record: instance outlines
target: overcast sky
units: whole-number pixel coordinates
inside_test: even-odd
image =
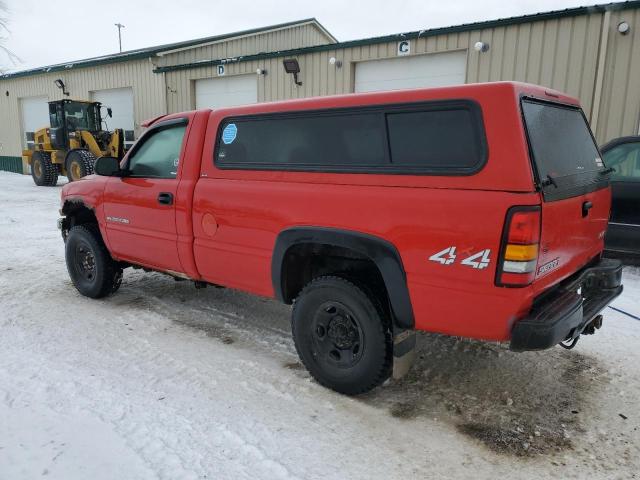
[[[487,20],[579,6],[585,3],[578,0],[359,0],[174,0],[71,0],[4,0],[7,4],[10,31],[4,45],[20,58],[21,62],[11,66],[0,52],[0,67],[16,70],[70,61],[118,52],[117,22],[123,23],[123,50],[127,50],[237,31],[311,17],[316,17],[339,41]]]

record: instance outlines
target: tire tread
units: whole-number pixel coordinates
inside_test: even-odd
[[[117,262],[113,260],[102,239],[98,226],[91,224],[83,224],[72,227],[67,238],[68,243],[70,236],[77,232],[83,232],[88,238],[93,247],[97,257],[96,262],[100,261],[104,268],[102,272],[100,288],[95,293],[88,295],[82,291],[76,286],[81,293],[92,298],[101,298],[109,295],[117,291],[120,286],[122,278],[122,268]]]
[[[365,393],[380,385],[391,375],[393,358],[390,322],[387,313],[375,296],[369,293],[368,290],[345,278],[333,275],[324,275],[313,279],[305,285],[294,301],[291,325],[294,340],[296,336],[295,317],[300,298],[322,283],[333,283],[339,285],[364,303],[369,303],[377,312],[380,319],[378,326],[379,332],[385,340],[385,359],[379,363],[379,368],[372,377],[371,381],[357,385],[352,385],[353,388],[345,389],[338,389],[330,383],[312,374],[316,381],[327,388],[350,395],[357,395]],[[305,360],[305,357],[301,354],[298,343],[294,341],[297,354],[307,370],[311,374],[312,370]]]

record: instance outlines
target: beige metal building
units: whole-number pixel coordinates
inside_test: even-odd
[[[53,80],[62,79],[72,98],[93,98],[112,108],[115,113],[108,126],[124,128],[130,142],[139,134],[143,120],[162,114],[205,107],[216,107],[292,98],[366,91],[506,80],[515,80],[545,85],[579,97],[600,143],[621,135],[640,134],[640,1],[628,1],[538,14],[339,43],[317,20],[312,19],[46,67],[0,76],[0,169],[26,172],[19,155],[32,139],[32,132],[48,123],[46,101],[63,98]],[[283,69],[283,59],[297,59],[301,68],[296,80]]]

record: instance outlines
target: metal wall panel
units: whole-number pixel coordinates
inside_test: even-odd
[[[467,53],[467,83],[507,80],[522,81],[545,85],[581,98],[586,112],[590,116],[595,80],[602,14],[596,13],[570,18],[557,19],[421,38],[411,40],[411,55],[466,49]],[[264,79],[264,90],[260,95],[260,101],[307,97],[315,95],[353,93],[355,64],[360,61],[396,57],[397,41],[303,54],[296,57],[300,63],[302,86],[296,87],[291,76],[284,73],[281,58],[266,59],[260,66],[269,72]],[[184,77],[216,74],[202,69],[194,69],[179,72]],[[479,40],[490,44],[489,51],[481,53],[474,50],[474,44]],[[328,63],[332,56],[342,61],[342,69]],[[175,104],[175,108],[188,107],[188,104]],[[167,74],[178,80],[175,71]],[[228,74],[233,71],[228,64]]]
[[[182,49],[160,55],[157,61],[158,66],[166,66],[191,63],[202,61],[231,58],[265,52],[272,52],[332,43],[331,39],[314,23],[308,23],[297,26],[289,27],[263,33],[245,36],[235,39],[220,41],[207,45]]]
[[[640,133],[640,8],[611,12],[610,22],[607,29],[608,35],[607,49],[599,117],[597,125],[597,137],[599,141],[604,142],[623,135],[636,135]],[[625,21],[630,25],[630,32],[626,35],[620,34],[617,29],[619,23]]]

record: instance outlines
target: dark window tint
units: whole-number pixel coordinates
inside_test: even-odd
[[[64,105],[65,120],[68,131],[82,130],[97,131],[101,129],[98,121],[99,116],[98,111],[98,107],[94,104],[79,102],[65,102]]]
[[[186,126],[182,125],[173,127],[159,129],[149,135],[139,147],[138,146],[129,161],[128,167],[131,171],[131,175],[136,177],[159,178],[176,178],[182,144]]]
[[[61,115],[60,116],[58,110],[58,105],[56,104],[49,104],[50,127],[53,128],[58,128],[62,126],[61,121]],[[60,108],[60,112],[61,114],[61,109]]]
[[[640,141],[620,144],[612,148],[603,154],[607,166],[614,169],[612,177],[612,181],[631,181],[640,182]]]
[[[223,164],[266,164],[274,166],[298,165],[303,166],[361,166],[380,165],[385,162],[384,145],[384,130],[381,115],[373,114],[320,115],[301,117],[270,118],[232,121],[223,124],[218,153],[218,161]]]
[[[522,105],[530,144],[537,169],[540,179],[553,191],[564,188],[570,188],[582,184],[593,183],[594,172],[605,169],[586,121],[580,109],[530,101],[523,101]]]
[[[421,167],[429,169],[454,169],[458,168],[469,169],[481,163],[483,158],[483,146],[481,134],[474,121],[472,112],[467,109],[449,109],[441,110],[394,113],[387,114],[387,122],[389,134],[391,157],[391,161],[393,165],[412,167]]]
[[[221,124],[215,163],[224,168],[331,171],[342,172],[468,174],[478,170],[486,158],[486,148],[480,108],[471,102],[458,100],[408,105],[389,105],[346,110],[276,114],[229,120]]]

